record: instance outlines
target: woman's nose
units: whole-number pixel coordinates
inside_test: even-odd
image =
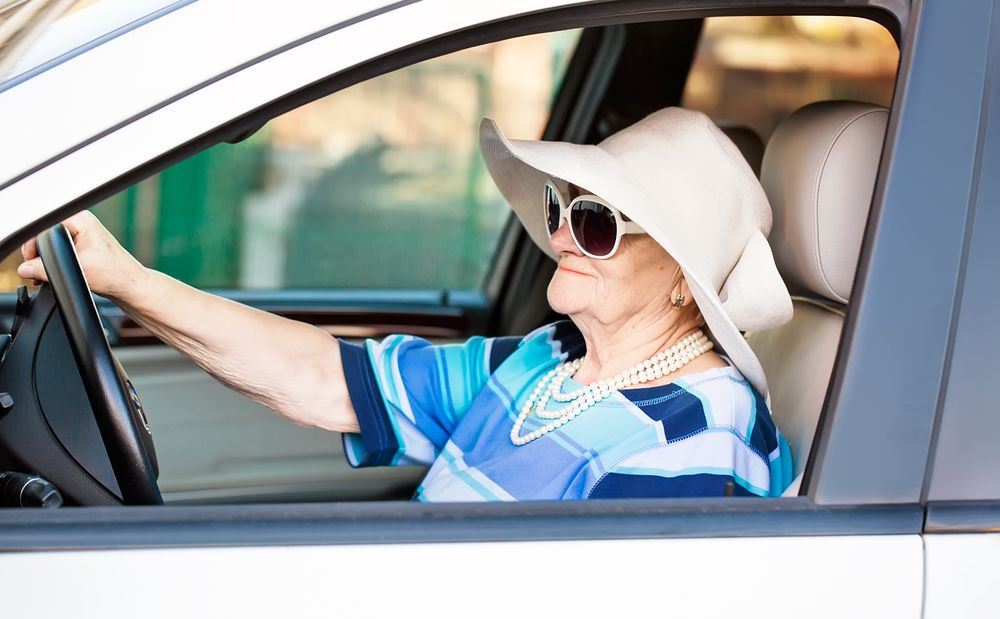
[[[582,255],[572,238],[567,221],[563,220],[558,229],[549,239],[550,245],[554,253],[558,254],[563,253],[570,253],[578,255]]]

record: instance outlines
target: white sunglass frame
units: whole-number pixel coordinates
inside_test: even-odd
[[[600,197],[590,194],[585,194],[575,197],[567,204],[562,191],[549,179],[543,189],[543,219],[546,231],[551,239],[555,232],[549,233],[548,218],[548,204],[546,194],[546,189],[551,189],[557,198],[560,206],[560,212],[556,232],[560,229],[565,221],[570,235],[574,243],[580,252],[592,259],[605,260],[613,257],[620,247],[622,237],[628,234],[644,234],[645,230],[636,222],[624,219],[619,210]],[[571,211],[574,204],[582,201],[588,201],[597,203],[609,209],[613,215],[616,223],[616,237],[613,246],[608,254],[601,256],[595,255],[585,250],[575,235],[570,218]]]

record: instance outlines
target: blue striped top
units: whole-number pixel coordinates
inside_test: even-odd
[[[420,501],[495,501],[624,497],[663,497],[743,495],[778,496],[793,480],[789,446],[773,422],[764,401],[732,365],[689,375],[666,385],[623,390],[598,403],[565,425],[523,446],[513,446],[509,436],[516,415],[540,378],[559,363],[585,354],[582,335],[570,321],[562,321],[540,328],[524,337],[472,338],[461,344],[434,345],[417,337],[397,335],[359,345],[340,341],[341,353],[350,396],[359,420],[361,434],[344,434],[345,453],[352,466],[423,464],[431,467],[414,497]],[[523,426],[522,435],[548,423],[531,415]],[[570,390],[580,387],[569,379],[563,388]]]

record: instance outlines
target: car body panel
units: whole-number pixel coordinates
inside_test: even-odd
[[[924,536],[926,571],[924,613],[925,619],[942,619],[956,617],[971,619],[997,616],[996,592],[1000,582],[1000,533],[985,534],[932,534]]]
[[[207,616],[355,616],[470,615],[478,617],[536,616],[621,617],[648,616],[654,608],[671,616],[758,617],[831,617],[857,616],[919,618],[922,586],[921,539],[916,535],[723,539],[619,540],[294,547],[45,552],[28,555],[0,555],[0,568],[14,587],[54,579],[61,584],[61,597],[104,617],[132,616],[138,607],[146,617]],[[12,616],[57,616],[40,612],[34,597],[24,595],[15,601]],[[98,573],[115,585],[115,596],[92,588],[82,573]]]
[[[92,2],[86,11],[72,10],[85,3],[76,3],[77,7],[63,5],[57,10],[66,11],[55,20],[46,19],[44,24],[39,24],[37,15],[21,28],[34,28],[31,33],[34,37],[19,57],[5,59],[10,65],[0,80],[0,91],[10,88],[93,48],[197,0],[131,0],[127,2],[101,2],[95,7]]]

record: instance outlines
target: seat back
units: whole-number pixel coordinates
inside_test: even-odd
[[[794,313],[791,321],[775,329],[747,334],[747,338],[761,362],[768,380],[773,417],[792,448],[795,480],[785,495],[798,493],[802,471],[808,458],[836,356],[874,186],[888,114],[886,109],[870,104],[845,101],[828,101],[804,106],[782,122],[771,137],[764,154],[761,179],[773,211],[773,224],[769,241],[779,270],[792,293]]]

